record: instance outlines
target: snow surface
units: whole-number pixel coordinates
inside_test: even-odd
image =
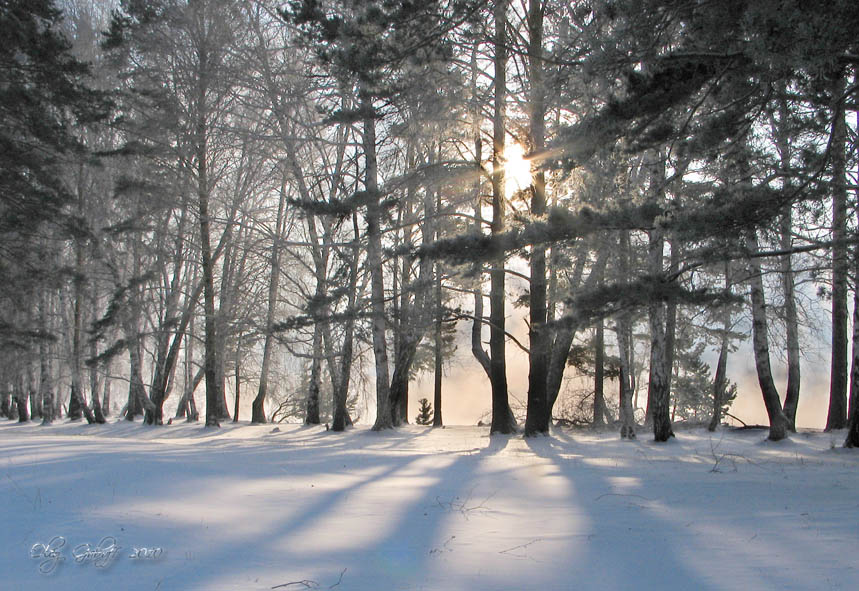
[[[0,590],[222,590],[309,589],[365,590],[578,589],[859,589],[859,452],[840,448],[844,434],[802,433],[780,443],[765,442],[763,431],[683,431],[669,444],[620,441],[615,433],[553,431],[553,437],[489,436],[486,427],[454,427],[436,430],[414,426],[377,434],[361,427],[341,435],[322,427],[226,425],[219,430],[184,424],[155,428],[123,422],[99,426],[64,423],[48,427],[8,422],[0,424],[2,507]],[[95,547],[108,535],[122,548],[107,568],[75,563],[73,548],[88,543]],[[47,543],[56,536],[64,537],[63,560],[50,575],[39,574],[41,559],[29,557],[34,544]],[[162,549],[156,560],[131,560],[134,548]]]

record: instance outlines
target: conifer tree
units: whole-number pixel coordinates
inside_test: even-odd
[[[432,425],[434,415],[431,403],[426,398],[422,398],[418,401],[419,405],[418,413],[415,418],[415,423],[419,425]]]

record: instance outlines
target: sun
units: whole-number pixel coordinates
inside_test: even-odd
[[[512,197],[516,192],[527,188],[531,185],[533,180],[530,161],[524,158],[525,152],[523,146],[517,143],[512,143],[505,146],[504,154],[505,162],[504,168],[505,176],[505,193],[508,198]]]

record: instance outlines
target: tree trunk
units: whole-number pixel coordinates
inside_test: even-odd
[[[795,421],[800,391],[800,353],[798,319],[795,291],[795,278],[790,251],[792,247],[792,206],[788,204],[780,219],[779,229],[780,237],[780,247],[785,254],[781,256],[781,278],[784,300],[784,315],[786,338],[788,374],[783,411],[788,421],[788,428],[792,431],[796,431]],[[780,159],[782,170],[786,171],[791,169],[791,138],[789,126],[790,114],[786,99],[780,98],[778,106],[778,121],[773,120],[773,130]],[[790,178],[786,176],[783,180],[782,192],[789,193],[793,190]],[[785,95],[785,89],[780,87],[779,92]]]
[[[617,319],[616,328],[620,362],[619,381],[619,399],[621,428],[620,433],[622,439],[635,439],[635,425],[633,404],[632,400],[633,392],[630,357],[630,326],[631,320],[628,312],[622,312]]]
[[[620,433],[622,439],[635,439],[635,423],[632,397],[634,389],[633,381],[632,342],[632,321],[629,311],[623,311],[617,316],[616,326],[617,338],[620,364],[619,389],[619,399],[621,428]],[[630,240],[629,231],[623,231],[621,235],[619,259],[620,258],[619,270],[622,277],[629,277],[630,269]]]
[[[39,389],[43,407],[42,420],[42,425],[48,425],[52,423],[56,413],[51,372],[51,344],[46,338],[39,341],[40,375]],[[40,295],[39,304],[39,319],[40,329],[46,336],[48,333],[48,309],[50,305],[48,294],[44,292]]]
[[[239,419],[240,399],[241,371],[241,333],[237,336],[236,351],[234,367],[235,374],[234,378],[235,384],[234,411],[233,416],[233,423],[238,423]]]
[[[516,431],[515,420],[509,406],[506,372],[505,296],[505,257],[502,252],[491,261],[493,267],[490,271],[490,379],[492,391],[492,419],[490,433],[510,434]],[[500,0],[496,3],[494,12],[495,32],[495,57],[494,80],[495,91],[493,125],[492,220],[491,230],[493,237],[502,234],[505,228],[505,193],[504,156],[505,143],[507,42],[506,32],[508,0]]]
[[[670,386],[669,377],[671,369],[668,358],[666,329],[667,319],[667,306],[665,301],[654,301],[649,304],[649,319],[651,338],[648,391],[648,406],[652,412],[652,423],[655,442],[664,442],[674,435],[671,423],[670,410]],[[650,231],[649,252],[649,270],[654,279],[663,277],[664,240],[660,229]]]
[[[435,272],[434,306],[435,310],[434,335],[434,390],[433,407],[434,411],[432,425],[434,427],[443,427],[442,404],[443,358],[443,336],[442,332],[444,311],[442,299],[442,276],[440,263],[436,262],[434,266]],[[437,203],[436,211],[440,211],[440,194]],[[436,231],[436,239],[440,239],[440,232]]]
[[[197,179],[198,183],[197,191],[201,240],[201,265],[203,274],[204,310],[204,370],[206,385],[206,413],[205,426],[216,427],[220,426],[220,406],[223,400],[218,373],[216,321],[214,276],[213,261],[210,236],[209,189],[208,182],[207,151],[207,125],[205,117],[206,85],[201,81],[198,90],[198,118],[196,132]],[[206,53],[201,51],[200,60],[201,77],[205,72],[206,66]]]
[[[757,375],[770,423],[769,439],[775,441],[783,439],[787,436],[788,421],[783,412],[778,393],[772,377],[768,341],[768,326],[763,283],[759,259],[753,256],[749,260],[750,276],[750,288],[753,328],[753,345]],[[753,255],[758,252],[757,238],[753,235],[749,241],[750,249]]]
[[[280,266],[280,243],[284,225],[284,213],[286,197],[286,179],[284,179],[281,186],[276,217],[275,232],[270,255],[270,271],[267,310],[266,314],[265,337],[260,373],[258,392],[252,404],[252,423],[258,424],[266,422],[265,405],[268,387],[268,379],[274,345],[274,340],[272,332],[279,290]]]
[[[305,424],[310,425],[316,425],[320,424],[319,402],[321,381],[322,347],[322,337],[321,322],[315,322],[313,330],[311,368],[305,405]]]
[[[547,398],[548,412],[550,416],[559,395],[569,355],[578,327],[577,323],[567,322],[555,329],[550,348],[550,358],[548,366],[547,383]],[[605,246],[599,250],[598,258],[592,265],[589,276],[582,287],[582,291],[586,292],[595,287],[604,280],[604,273],[611,249]],[[589,250],[584,241],[580,246],[575,266],[569,284],[570,289],[578,287],[581,283],[581,278],[584,272],[585,263],[589,255]]]
[[[530,318],[529,339],[529,380],[526,417],[524,435],[531,436],[540,433],[547,434],[549,430],[550,412],[547,397],[547,380],[550,345],[547,323],[547,298],[546,247],[534,245],[531,249],[530,264],[529,309]],[[545,106],[543,82],[543,0],[530,0],[528,14],[529,45],[528,50],[528,66],[531,90],[529,100],[529,132],[532,152],[541,153],[545,146]],[[531,214],[538,219],[545,215],[546,205],[545,174],[540,169],[533,172],[531,190]]]
[[[830,153],[832,176],[833,239],[832,254],[832,334],[830,388],[830,400],[825,430],[840,429],[846,427],[847,403],[847,373],[848,369],[847,326],[848,321],[847,292],[848,269],[847,226],[846,153],[846,137],[847,133],[845,111],[840,99],[844,89],[844,80],[840,75],[833,88],[833,94],[837,102],[833,107],[833,117]]]
[[[100,386],[97,366],[93,365],[90,369],[90,391],[91,405],[94,417],[96,423],[101,424],[106,423],[105,415],[102,410],[100,394]],[[91,294],[92,312],[92,317],[96,319],[98,312],[97,299],[94,292]],[[89,353],[91,358],[95,358],[97,354],[97,344],[94,338],[90,342],[90,349]]]
[[[101,403],[103,415],[108,418],[111,413],[111,388],[110,365],[109,362],[105,367],[105,374],[103,386],[102,403]]]
[[[852,364],[850,380],[850,399],[848,428],[848,432],[845,441],[844,446],[850,448],[859,447],[859,289],[854,289],[853,335],[852,352]],[[854,273],[859,272],[859,251],[854,254]]]
[[[594,387],[593,420],[593,426],[603,426],[606,407],[604,393],[605,359],[604,328],[604,321],[601,317],[597,322],[594,343],[595,352]]]
[[[365,159],[365,173],[364,184],[368,195],[367,214],[367,263],[370,269],[372,336],[375,365],[376,391],[376,420],[373,426],[374,431],[393,428],[390,400],[390,382],[387,349],[384,283],[382,260],[381,225],[382,215],[378,185],[378,176],[376,156],[375,112],[372,100],[366,92],[362,91],[360,108],[366,114],[363,123],[362,146]]]
[[[348,305],[347,309],[349,313],[345,324],[343,346],[341,355],[342,359],[339,372],[331,368],[332,380],[336,381],[333,388],[334,404],[334,414],[332,426],[334,431],[344,431],[347,425],[351,424],[347,409],[347,398],[353,358],[353,342],[358,285],[358,275],[360,243],[360,231],[357,215],[354,211],[352,217],[354,241],[350,263],[349,278]],[[329,360],[333,360],[333,355],[329,355]]]
[[[795,293],[795,283],[790,252],[792,245],[791,233],[792,229],[791,213],[789,207],[782,217],[780,226],[781,236],[781,249],[787,253],[781,257],[781,278],[784,295],[784,306],[786,337],[788,374],[783,411],[788,421],[788,428],[792,431],[796,431],[795,421],[800,393],[800,350],[798,316]]]
[[[729,352],[730,338],[730,331],[732,322],[730,306],[725,305],[722,311],[722,332],[720,342],[720,350],[713,383],[713,410],[708,430],[712,432],[722,423],[722,409],[727,382],[726,375],[727,360]],[[730,262],[725,261],[725,294],[730,296],[731,288]]]

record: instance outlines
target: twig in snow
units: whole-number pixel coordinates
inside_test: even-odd
[[[515,550],[527,548],[529,546],[535,543],[539,542],[543,540],[543,538],[536,538],[524,544],[522,544],[497,552],[500,554],[506,554],[510,553]],[[522,558],[528,558],[527,554],[512,554],[514,556]]]
[[[468,514],[474,511],[483,510],[488,510],[486,504],[490,499],[494,497],[496,493],[494,492],[487,496],[483,501],[476,505],[470,507],[468,504],[473,494],[474,489],[472,488],[465,500],[459,501],[459,497],[455,497],[450,501],[442,501],[440,497],[436,497],[436,502],[441,508],[450,512],[455,510],[459,512],[468,520]]]
[[[271,589],[285,588],[290,586],[297,585],[303,586],[305,588],[309,589],[318,588],[319,586],[318,582],[311,580],[302,580],[300,581],[295,581],[278,585],[271,587]]]
[[[441,548],[434,548],[430,550],[429,554],[433,555],[435,554],[439,554],[444,551],[452,551],[448,547],[449,543],[454,540],[456,536],[450,536],[444,543]]]
[[[646,501],[650,501],[654,500],[640,495],[634,494],[610,493],[605,493],[595,498],[595,501],[598,501],[605,497],[615,496],[620,497],[630,497],[639,498]]]
[[[330,586],[329,585],[329,589],[333,589],[335,587],[339,586],[341,583],[344,575],[348,568],[344,568],[341,572],[338,581],[334,584]]]

